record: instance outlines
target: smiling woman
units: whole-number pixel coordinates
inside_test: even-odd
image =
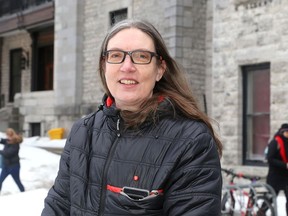
[[[222,181],[220,165],[222,146],[213,129],[209,118],[198,107],[189,86],[184,77],[184,72],[180,70],[176,62],[170,55],[161,36],[154,26],[147,22],[139,20],[125,20],[118,23],[108,32],[101,46],[99,62],[99,72],[105,92],[103,102],[98,111],[76,122],[73,126],[63,152],[57,177],[45,200],[45,206],[41,216],[66,215],[146,215],[177,216],[196,215],[215,216],[220,215]]]
[[[113,37],[112,37],[107,45],[107,51],[103,52],[106,61],[105,68],[105,75],[107,86],[114,98],[116,107],[122,110],[137,111],[143,102],[152,97],[155,83],[161,79],[166,68],[166,64],[164,60],[162,62],[155,52],[155,47],[152,38],[142,31],[136,28],[129,28],[119,32]],[[129,41],[129,43],[125,42],[122,41]]]

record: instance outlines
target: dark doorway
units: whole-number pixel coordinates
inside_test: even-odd
[[[14,102],[14,98],[15,94],[21,92],[21,65],[22,49],[16,49],[10,51],[10,79],[9,98],[9,102]]]
[[[32,57],[33,64],[32,69],[32,82],[31,91],[46,91],[53,90],[53,78],[54,74],[53,70],[54,60],[54,32],[52,28],[49,28],[44,30],[35,32],[32,33],[33,44],[32,45],[33,52]]]
[[[53,45],[48,45],[50,46],[44,46],[39,48],[38,51],[39,55],[38,56],[38,81],[38,90],[41,91],[49,90],[53,90]]]

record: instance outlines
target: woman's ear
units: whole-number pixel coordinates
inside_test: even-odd
[[[159,66],[158,65],[156,80],[157,82],[161,80],[162,77],[166,70],[166,66],[167,68],[166,63],[164,60],[161,60],[161,62]]]

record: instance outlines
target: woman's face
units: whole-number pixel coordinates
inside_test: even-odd
[[[7,130],[6,135],[8,139],[12,137],[13,135],[14,134],[10,131],[8,131]]]
[[[155,83],[161,79],[165,70],[166,65],[164,61],[159,65],[156,57],[152,57],[150,64],[134,64],[131,60],[130,56],[126,54],[124,61],[119,64],[112,64],[105,62],[104,68],[106,81],[108,88],[115,100],[116,106],[118,109],[134,111],[138,109],[141,103],[151,97]],[[155,52],[155,47],[153,41],[150,36],[138,29],[134,28],[122,30],[110,39],[107,46],[107,50],[119,50],[126,51],[143,50],[153,52]]]

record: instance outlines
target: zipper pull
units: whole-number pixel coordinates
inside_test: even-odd
[[[117,132],[117,137],[119,138],[121,136],[120,129],[120,117],[118,117],[117,122],[116,128]]]

